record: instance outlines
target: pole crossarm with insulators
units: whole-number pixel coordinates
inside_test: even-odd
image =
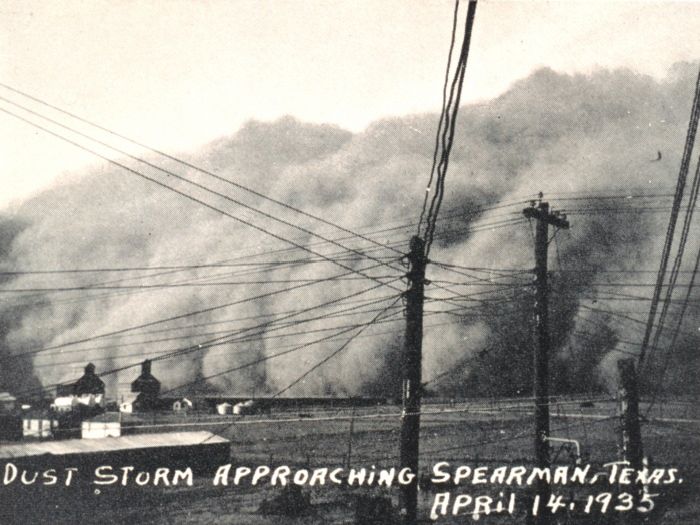
[[[417,524],[417,499],[420,419],[422,385],[421,376],[422,354],[423,310],[424,300],[425,272],[427,261],[425,254],[425,243],[420,237],[414,236],[410,243],[410,253],[408,254],[409,270],[407,277],[409,281],[409,289],[405,292],[406,302],[406,327],[402,368],[402,406],[400,448],[400,468],[409,468],[415,475],[413,482],[402,486],[400,502],[400,509],[405,525]]]
[[[547,265],[549,240],[548,235],[549,226],[568,230],[569,224],[565,216],[550,213],[549,204],[541,201],[537,207],[533,201],[531,207],[523,210],[524,215],[529,219],[536,219],[535,248],[535,308],[534,381],[535,415],[534,443],[536,467],[541,468],[548,468],[550,464],[549,440],[550,434],[549,391],[549,358],[550,348],[548,314],[548,270]],[[538,479],[536,489],[536,495],[539,499],[539,509],[545,509],[551,493],[551,488],[545,479]],[[545,511],[538,513],[537,522],[542,525],[550,522],[550,516]]]
[[[528,218],[540,220],[548,224],[558,228],[565,229],[569,229],[569,223],[565,215],[561,215],[556,213],[553,214],[549,213],[549,204],[545,202],[541,202],[538,207],[532,206],[523,210],[524,215]]]

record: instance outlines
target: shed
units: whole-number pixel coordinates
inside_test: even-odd
[[[173,403],[173,411],[178,412],[187,411],[193,409],[193,402],[185,397],[181,399],[177,400]]]
[[[216,409],[218,414],[221,415],[229,415],[233,413],[233,407],[234,406],[229,403],[225,402],[216,405]]]
[[[134,412],[135,407],[134,405],[136,400],[136,396],[132,396],[127,399],[123,400],[119,405],[119,411],[122,413],[128,413],[130,414]]]
[[[254,400],[248,400],[243,402],[238,403],[233,406],[233,414],[240,415],[253,414],[258,411],[259,407]]]
[[[27,442],[0,445],[0,461],[10,460],[19,467],[45,469],[50,468],[80,467],[79,474],[91,478],[95,468],[102,465],[109,465],[116,469],[129,466],[141,469],[152,469],[161,467],[174,468],[191,468],[194,473],[210,474],[221,465],[230,462],[230,441],[207,431],[150,433],[98,439],[71,439],[59,441]]]

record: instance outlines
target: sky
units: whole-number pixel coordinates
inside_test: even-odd
[[[22,0],[0,0],[0,81],[147,144],[169,152],[191,151],[221,136],[233,134],[249,119],[271,120],[287,114],[307,122],[330,123],[357,132],[382,117],[439,110],[454,4],[453,0],[169,0],[64,0],[57,2]],[[476,104],[502,94],[512,83],[543,66],[565,73],[589,73],[597,69],[624,67],[662,79],[677,61],[697,61],[700,57],[700,2],[481,0],[477,10],[463,101]],[[100,166],[97,159],[0,112],[0,210],[14,207],[64,174]],[[0,86],[0,96],[15,101],[22,100]],[[1,99],[0,108],[13,109]]]

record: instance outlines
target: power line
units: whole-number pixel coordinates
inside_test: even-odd
[[[231,336],[239,335],[273,324],[269,322],[252,327],[243,328],[232,334],[225,336],[215,338],[198,344],[192,345],[174,350],[151,360],[156,361],[169,359],[196,352],[200,352],[212,347],[230,343],[236,341]],[[375,285],[371,287],[349,295],[331,300],[309,307],[276,320],[280,321],[298,314],[304,313],[333,304],[340,302],[344,300],[364,294],[380,287],[380,285]],[[102,377],[118,373],[141,365],[141,361],[102,372],[97,376]],[[57,383],[49,386],[18,393],[18,395],[23,394],[29,394],[44,391],[55,387],[64,385],[64,383]]]
[[[215,306],[197,310],[137,325],[84,338],[37,349],[7,356],[0,357],[0,361],[11,358],[22,357],[39,353],[49,350],[53,350],[92,341],[106,337],[117,335],[136,330],[206,313],[256,300],[273,296],[282,293],[304,288],[324,281],[323,279],[316,282],[305,283],[282,289],[273,291]],[[380,266],[379,264],[365,268],[365,271]],[[348,272],[340,275],[349,275],[353,272]]]
[[[178,357],[195,352],[199,352],[205,349],[236,341],[230,336],[222,336],[205,342],[179,349],[164,355],[158,357],[152,360],[157,361]],[[382,285],[375,285],[371,287],[339,298],[334,299],[306,308],[302,311],[274,320],[276,322],[304,313],[333,304],[340,302],[349,298],[358,296],[377,289]],[[268,322],[254,327],[246,328],[239,330],[233,334],[238,336],[264,326],[269,326],[273,322]],[[99,375],[107,375],[140,365],[140,363],[135,363],[129,366],[105,372]],[[313,319],[306,319],[305,322],[312,320],[319,320],[325,318],[325,314]],[[267,330],[274,330],[279,328],[274,327]]]
[[[357,337],[367,328],[375,323],[384,313],[401,299],[400,295],[392,304],[387,307],[387,309],[379,313],[369,322],[362,327],[338,348],[333,352],[318,362],[293,381],[288,385],[273,395],[273,398],[278,397],[300,382],[306,377],[331,359],[339,354],[343,350],[349,346],[353,340]],[[228,426],[229,429],[236,424]],[[291,351],[287,351],[288,354]]]
[[[316,317],[283,323],[279,323],[274,319],[252,326],[261,330],[257,333],[228,341],[230,343],[255,342],[278,338],[288,338],[333,329],[335,327],[312,330],[305,330],[301,332],[289,332],[271,336],[267,335],[263,336],[270,327],[277,325],[274,330],[285,328],[292,328],[318,320],[326,320],[341,317],[345,318],[351,316],[370,313],[378,309],[362,309],[384,301],[388,298],[382,297],[374,300],[366,301],[361,304],[346,308]],[[182,340],[190,340],[196,337],[201,337],[224,334],[229,336],[236,335],[240,328],[233,330],[229,329],[204,332],[199,332],[195,334],[187,333],[180,335],[114,344],[38,354],[36,358],[43,358],[61,356],[71,353],[86,353],[98,351],[115,350],[135,346],[149,346],[159,343]],[[158,352],[159,356],[170,351]],[[138,355],[148,355],[142,352]],[[72,364],[76,362],[71,362],[63,364]]]
[[[168,266],[124,267],[100,268],[84,268],[62,269],[41,269],[9,271],[0,271],[0,275],[7,276],[39,275],[52,274],[107,273],[115,273],[122,272],[178,270],[194,270],[214,268],[240,268],[261,267],[262,271],[295,264],[312,264],[326,261],[315,259],[301,259],[303,260],[279,261],[271,261],[240,263],[235,264],[231,263],[219,263],[188,265]],[[148,274],[142,277],[151,277]]]
[[[427,206],[428,199],[435,173],[435,169],[437,164],[438,152],[440,148],[440,136],[446,115],[447,107],[447,89],[449,81],[449,75],[456,36],[459,6],[459,2],[457,0],[455,4],[451,34],[442,94],[442,106],[435,139],[434,151],[433,156],[429,179],[426,188],[420,216],[418,222],[416,235],[420,236],[420,232]]]
[[[652,194],[644,194],[630,193],[628,194],[619,195],[599,194],[591,194],[583,196],[571,197],[556,197],[552,200],[561,201],[589,201],[612,200],[652,199],[665,198],[674,198],[674,193]],[[558,193],[554,193],[554,194],[547,192],[547,196],[558,195]]]
[[[446,106],[443,112],[445,124],[442,130],[440,159],[436,169],[435,191],[426,217],[425,242],[425,257],[429,256],[434,234],[436,221],[443,198],[450,153],[453,145],[457,118],[468,57],[477,3],[469,1],[462,45]]]
[[[350,343],[369,327],[378,322],[381,317],[401,299],[399,296],[395,301],[390,304],[387,308],[380,312],[370,321],[363,326],[341,346],[333,352],[319,361],[293,381],[273,395],[273,397],[278,397],[289,390],[300,382],[306,377],[337,355],[350,345]]]
[[[695,91],[681,165],[675,191],[673,205],[661,258],[657,279],[658,286],[654,292],[650,307],[647,326],[645,332],[639,357],[639,365],[643,363],[656,315],[657,308],[661,292],[661,285],[664,280],[673,240],[677,218],[679,212],[691,158],[700,115],[700,72],[696,81]]]
[[[257,341],[269,339],[269,337],[260,337],[265,331],[277,330],[291,326],[294,327],[304,323],[320,320],[325,320],[342,316],[347,316],[348,312],[356,311],[350,316],[373,311],[357,312],[357,309],[372,305],[392,297],[386,296],[378,299],[363,301],[358,305],[315,317],[303,319],[283,324],[276,319],[252,327],[248,327],[244,330],[255,329],[262,330],[252,335],[236,339],[229,339],[225,343]],[[128,346],[133,346],[139,344],[149,344],[174,340],[191,338],[190,335],[170,338],[135,342],[97,347],[92,347],[54,353],[42,353],[40,357],[59,355],[64,355],[68,353],[85,352],[97,350],[112,350]],[[426,311],[426,316],[438,314],[457,314],[471,310],[474,306],[460,306],[451,310]],[[215,332],[210,332],[197,334],[198,336],[213,335],[221,333],[225,333],[230,336],[239,334],[240,330],[233,332],[228,329]],[[277,337],[284,337],[312,333],[312,331],[293,333],[285,333]],[[480,292],[475,294],[459,296],[462,298],[468,298],[475,295],[480,295],[485,292]],[[474,300],[480,304],[488,304],[485,300]],[[287,313],[292,314],[302,313],[298,309]],[[492,304],[502,304],[510,301],[500,301]],[[269,327],[274,324],[278,325],[274,329]],[[76,361],[62,364],[76,364]],[[140,353],[141,356],[151,355]],[[159,355],[170,352],[160,352]]]
[[[268,284],[311,283],[325,282],[329,280],[336,281],[345,281],[362,280],[367,279],[363,276],[361,277],[355,276],[326,279],[322,278],[312,279],[273,279],[258,281],[218,282],[182,283],[169,283],[149,285],[103,286],[87,286],[65,287],[41,288],[0,288],[0,293],[31,293],[66,292],[92,290],[141,290],[171,288],[177,288],[236,286]],[[382,279],[395,279],[395,275],[383,275],[379,276],[373,276],[375,280]]]
[[[152,360],[158,360],[160,356],[166,358],[170,358],[178,354],[186,353],[208,349],[225,344],[248,341],[259,336],[264,332],[259,332],[250,336],[232,338],[222,341],[220,340],[226,338],[218,338],[212,341],[220,341],[210,344],[201,344],[174,351],[161,352]],[[341,313],[350,311],[358,307],[354,307],[338,311],[330,315],[326,314],[317,317],[309,318],[285,325],[277,324],[279,325],[270,329],[270,323],[264,323],[253,327],[249,327],[239,330],[235,333],[229,335],[239,335],[259,328],[263,328],[269,331],[277,330],[289,326],[295,326],[302,323],[307,322],[335,317]],[[426,316],[431,316],[443,314],[462,315],[469,315],[469,312],[475,309],[475,306],[463,306],[452,310],[438,311],[430,311],[426,312]],[[141,362],[104,372],[98,375],[103,376],[122,371],[140,364]],[[448,325],[453,323],[448,322],[428,325],[428,327]],[[43,387],[38,390],[47,390],[63,383]],[[392,297],[390,296],[371,301],[375,303]],[[63,366],[79,363],[75,361],[67,363],[60,363]],[[141,358],[152,355],[140,353],[136,354]],[[35,392],[35,390],[31,390],[23,393],[23,394]],[[123,356],[117,356],[113,359],[118,359]],[[316,307],[312,307],[306,310],[314,309]],[[336,327],[334,329],[344,328],[342,327]],[[386,322],[384,321],[377,321],[380,323]],[[360,307],[365,306],[363,303]]]
[[[299,332],[264,335],[264,331],[227,341],[229,343],[260,342],[275,339],[302,336],[347,328],[360,328],[362,324],[336,326]],[[84,364],[86,359],[94,362],[107,360],[112,361],[134,357],[147,358],[159,356],[173,351],[166,350],[157,352],[124,354],[101,358],[85,357],[80,360],[56,363],[34,364],[34,368],[43,367],[50,367]],[[191,336],[183,336],[150,341],[141,341],[103,347],[93,347],[52,354],[42,354],[37,357],[61,355],[79,352],[88,352],[96,350],[116,349],[131,346],[188,338]],[[380,311],[381,308],[359,311],[348,314],[353,308],[348,308],[326,315],[279,325],[276,329],[297,326],[306,322],[352,315],[360,315]],[[424,317],[433,317],[445,314],[457,315],[462,318],[473,317],[478,318],[486,316],[473,312],[478,306],[464,306],[450,310],[426,311]],[[460,321],[448,321],[444,322],[427,324],[424,328],[432,328],[451,325],[459,325]],[[401,333],[401,328],[388,331],[364,335],[358,337],[372,337],[383,335]],[[365,301],[360,307],[375,304],[391,298],[394,296],[386,296],[375,300]],[[389,317],[379,320],[375,324],[393,323],[400,321]],[[200,336],[222,333],[234,334],[231,330],[196,334]],[[282,348],[296,346],[291,345],[281,346],[276,344],[274,348]],[[257,351],[254,347],[248,350]],[[394,316],[401,312],[394,312]]]
[[[687,308],[690,303],[690,298],[691,292],[697,273],[700,269],[700,248],[696,257],[690,285],[687,288],[685,296],[681,304],[681,309],[677,316],[676,324],[666,351],[664,353],[662,367],[660,372],[657,376],[657,384],[653,391],[652,398],[646,413],[648,415],[655,403],[669,365],[671,356],[675,348],[678,336],[681,332],[681,328]],[[699,158],[695,176],[696,180],[700,179],[700,160]],[[695,192],[695,197],[697,197],[697,188],[694,188]],[[691,213],[690,208],[688,213]],[[660,327],[657,332],[661,330]]]
[[[664,328],[666,318],[670,304],[670,301],[677,286],[678,273],[680,269],[697,200],[700,189],[700,159],[698,164],[692,183],[682,228],[681,235],[666,291],[666,302],[664,302],[658,322],[659,326],[656,331],[653,339],[652,348],[657,347],[662,332]],[[679,319],[681,322],[688,304],[691,290],[693,286],[695,272],[691,277],[691,281],[688,287],[686,299],[682,304]],[[680,330],[680,324],[676,326]],[[700,85],[700,75],[699,77],[699,87]],[[697,272],[697,262],[695,269]]]
[[[259,341],[283,337],[292,337],[326,330],[328,329],[312,330],[306,330],[302,332],[289,332],[271,336],[268,333],[286,328],[294,328],[306,323],[322,320],[359,315],[376,311],[376,309],[362,310],[362,309],[385,301],[393,296],[384,296],[377,299],[365,301],[359,304],[314,317],[302,319],[281,323],[282,317],[242,328],[221,330],[210,332],[201,332],[194,335],[188,334],[152,340],[140,341],[95,347],[82,348],[52,353],[42,353],[37,357],[50,357],[64,355],[70,353],[89,352],[105,350],[115,350],[129,346],[142,345],[149,345],[157,343],[215,335],[224,334],[228,337],[236,336],[244,332],[259,330],[253,334],[227,340],[226,343],[237,343]],[[285,319],[304,312],[303,310],[297,310],[286,313]],[[174,352],[178,349],[159,352],[158,355]],[[146,355],[142,351],[140,355]],[[64,364],[74,364],[74,362]]]
[[[256,365],[269,360],[298,351],[328,340],[333,337],[355,330],[357,326],[353,326],[343,329],[336,333],[295,347],[289,350],[268,355],[250,362],[222,371],[179,385],[168,390],[162,394],[165,394],[191,386],[245,368]],[[345,348],[365,329],[376,322],[380,317],[397,303],[401,297],[397,297],[390,305],[383,309],[370,321],[362,325],[359,331],[342,344],[339,349],[329,356],[320,364],[315,365],[300,378],[299,378],[288,387],[277,393],[272,397],[277,397],[299,381],[322,364]]]
[[[45,353],[47,356],[52,354],[46,354],[47,350],[52,350],[58,348],[62,348],[69,345],[107,337],[123,336],[124,332],[131,331],[172,320],[175,318],[169,318],[164,320],[128,328],[119,331],[102,334],[84,340],[76,341],[32,351],[6,356],[6,358],[17,358],[40,353]],[[486,293],[492,293],[489,291],[482,291],[470,294],[457,294],[456,298],[462,300],[470,300],[479,302],[484,304],[484,301],[481,301],[474,298],[475,296],[482,295]],[[279,291],[269,293],[248,298],[235,302],[237,303],[246,302],[258,299],[264,296],[274,295],[275,293],[279,293]],[[195,312],[191,312],[182,316],[175,317],[178,318],[211,311],[211,309],[207,309]],[[217,309],[224,306],[230,306],[230,303],[226,305],[221,305],[212,308]],[[292,311],[291,314],[297,314],[304,311]],[[336,276],[325,279],[326,280],[333,280]],[[259,326],[269,326],[269,322]],[[166,329],[166,331],[174,329],[182,329],[177,327],[170,329]],[[87,351],[91,349],[81,349],[80,351]],[[279,319],[277,319],[270,322],[279,322]],[[106,348],[114,349],[114,346]],[[516,288],[519,286],[514,286],[511,288]],[[444,300],[442,297],[438,300]],[[287,291],[290,289],[282,290],[283,291]],[[192,328],[190,326],[184,328]],[[502,290],[498,289],[497,292]]]
[[[182,196],[207,208],[217,212],[251,228],[327,260],[347,270],[352,270],[349,266],[345,265],[309,248],[244,219],[227,212],[185,192],[166,184],[124,164],[99,153],[94,150],[76,142],[30,120],[11,112],[4,108],[0,108],[0,110],[39,129],[103,159],[137,176]],[[324,236],[248,205],[222,193],[190,180],[173,172],[132,155],[127,152],[86,135],[54,120],[9,101],[26,111],[52,123],[129,157],[166,174],[240,206],[244,208],[323,240],[346,250],[355,252],[359,255],[364,255]],[[363,275],[368,279],[378,281],[369,276]],[[7,100],[0,96],[0,100]],[[355,272],[362,276],[362,272]]]
[[[337,224],[310,213],[304,211],[289,204],[271,197],[246,186],[218,175],[193,164],[159,150],[136,141],[92,122],[84,118],[57,107],[35,97],[11,87],[6,84],[0,83],[1,86],[11,91],[62,113],[80,121],[143,148],[182,165],[214,178],[225,183],[252,194],[258,197],[300,214],[333,227],[374,244],[380,245],[380,243]],[[13,104],[16,104],[1,96],[0,99]]]

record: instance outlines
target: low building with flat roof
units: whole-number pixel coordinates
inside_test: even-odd
[[[0,464],[10,462],[20,467],[39,469],[77,467],[81,475],[91,476],[98,466],[108,465],[114,468],[132,467],[143,470],[159,468],[181,469],[189,467],[196,473],[209,473],[214,471],[217,467],[230,461],[230,441],[208,431],[139,434],[95,439],[73,439],[37,442],[24,442],[0,445]]]

